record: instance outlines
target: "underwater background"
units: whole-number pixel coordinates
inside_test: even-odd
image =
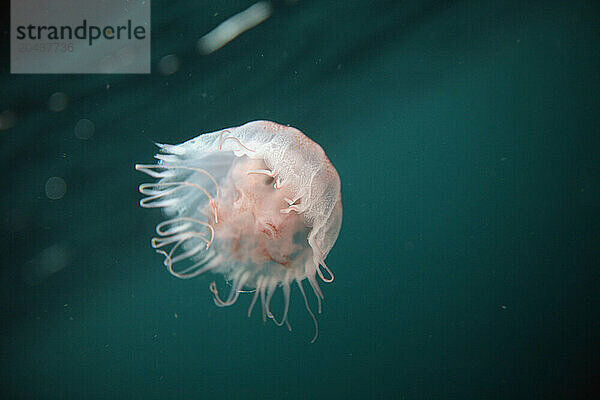
[[[148,75],[10,75],[8,14],[3,12],[0,76],[0,151],[4,189],[0,194],[0,398],[278,399],[551,399],[594,398],[599,375],[600,235],[600,7],[596,1],[274,1],[270,18],[213,53],[202,55],[195,48],[198,39],[229,17],[251,6],[253,1],[152,1],[152,73]],[[133,165],[152,162],[156,143],[179,143],[196,135],[262,118],[297,127],[322,146],[341,176],[344,217],[340,235],[326,262],[337,278],[332,284],[321,284],[325,297],[318,341],[310,345],[314,329],[297,289],[293,287],[290,311],[291,332],[246,314],[251,295],[243,295],[232,308],[215,307],[208,283],[226,286],[221,277],[208,274],[188,281],[171,277],[149,244],[162,213],[139,208],[138,184],[150,181]],[[281,291],[272,300],[280,305]]]

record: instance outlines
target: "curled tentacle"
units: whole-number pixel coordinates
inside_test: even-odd
[[[334,275],[332,271],[328,268],[324,261],[325,260],[320,260],[319,264],[317,267],[317,272],[319,276],[324,282],[329,283],[334,281]],[[322,269],[325,269],[328,274],[329,274],[329,278],[325,278]]]
[[[216,195],[216,202],[220,203],[220,188],[214,176],[207,171],[201,168],[185,166],[161,164],[160,163],[155,165],[135,164],[135,169],[156,178],[167,178],[175,176],[177,174],[176,170],[183,170],[195,172],[205,175],[212,181],[215,187]],[[140,191],[143,195],[142,188],[143,185],[156,185],[154,184],[144,184],[140,186]],[[157,170],[164,170],[162,171],[155,171]]]
[[[214,301],[216,305],[222,307],[231,305],[235,303],[239,297],[240,291],[246,282],[249,276],[249,272],[245,272],[236,282],[230,291],[230,293],[226,301],[224,301],[219,297],[218,290],[214,281],[210,284],[209,289],[213,293],[214,297]]]
[[[184,271],[178,272],[174,270],[173,265],[176,263],[193,257],[197,259],[200,252],[209,250],[215,236],[213,226],[204,221],[189,217],[178,217],[159,223],[156,228],[156,232],[160,236],[152,238],[151,243],[152,247],[158,250],[157,252],[165,257],[164,264],[168,269],[171,274],[179,278],[187,279],[190,278],[189,272],[196,269],[205,263],[208,254],[204,254],[192,267],[187,267]],[[201,243],[195,246],[189,246],[183,251],[176,255],[177,250],[185,243],[192,240],[199,240]],[[194,225],[200,225],[206,228],[206,232],[195,231],[191,229]],[[160,248],[175,243],[168,252]],[[198,276],[197,270],[192,276]]]
[[[162,255],[165,257],[165,261],[168,271],[174,276],[180,279],[190,279],[197,276],[218,266],[218,264],[214,262],[210,259],[210,255],[207,255],[192,265],[180,272],[174,271],[173,266],[173,262],[168,253],[163,250],[156,250],[157,253]]]
[[[222,151],[222,147],[224,142],[229,139],[233,140],[239,145],[243,148],[251,152],[255,152],[255,150],[253,150],[245,146],[237,137],[233,136],[228,136],[224,137],[223,135],[226,133],[231,133],[227,130],[224,130],[219,139],[219,150]]]

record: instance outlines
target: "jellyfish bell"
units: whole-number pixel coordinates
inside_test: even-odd
[[[137,164],[136,168],[159,181],[140,185],[139,190],[145,197],[139,203],[144,208],[162,208],[167,219],[155,226],[157,235],[151,241],[152,248],[164,256],[164,264],[172,275],[186,280],[208,271],[223,275],[232,284],[228,296],[223,300],[214,281],[209,286],[217,306],[228,306],[234,304],[242,292],[254,292],[248,310],[248,317],[260,297],[263,321],[270,317],[277,325],[290,326],[288,320],[291,286],[296,283],[315,326],[314,342],[318,336],[318,326],[302,284],[305,279],[315,293],[319,314],[323,297],[316,276],[325,282],[333,282],[334,276],[324,261],[336,241],[341,227],[342,211],[339,176],[321,147],[297,129],[267,121],[254,121],[241,126],[204,134],[178,145],[158,144],[160,151],[156,165]],[[284,302],[282,314],[278,319],[271,310],[271,300],[278,287],[282,288]]]

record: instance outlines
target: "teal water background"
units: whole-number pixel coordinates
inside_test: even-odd
[[[0,279],[0,391],[4,398],[283,399],[509,399],[592,398],[598,367],[600,205],[600,9],[595,2],[300,1],[276,3],[271,18],[207,57],[195,52],[196,40],[223,20],[253,4],[248,1],[152,1],[152,75],[9,75],[8,44],[2,44],[0,112],[9,110],[15,126],[0,131],[3,190],[0,194],[2,265]],[[292,290],[291,331],[246,316],[249,294],[226,310],[214,306],[208,287],[214,275],[183,281],[170,276],[148,244],[161,212],[140,209],[137,186],[148,178],[133,169],[135,162],[151,163],[155,142],[178,143],[199,134],[263,118],[294,126],[322,145],[341,177],[344,217],[341,234],[327,260],[337,279],[322,286],[325,297],[318,342],[309,344],[314,329],[297,290]],[[53,175],[65,179],[67,193],[58,201],[46,197],[45,183]],[[182,63],[173,75],[157,73],[158,61],[174,53]],[[93,136],[84,141],[74,134],[75,123],[84,117],[95,124]],[[59,91],[70,99],[63,112],[48,111],[49,97]],[[41,277],[43,268],[56,272]]]

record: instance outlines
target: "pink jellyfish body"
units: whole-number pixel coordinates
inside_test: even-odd
[[[248,317],[260,296],[263,320],[269,317],[278,325],[287,325],[291,286],[296,282],[315,327],[314,343],[318,335],[318,326],[301,282],[306,279],[315,293],[320,314],[323,295],[317,280],[317,275],[326,283],[334,280],[333,274],[325,263],[325,259],[335,242],[341,228],[342,212],[339,176],[321,147],[297,129],[267,121],[254,121],[241,126],[204,134],[178,145],[158,145],[162,151],[155,156],[159,162],[155,165],[136,165],[136,169],[160,180],[140,185],[139,190],[145,197],[139,203],[144,208],[162,208],[167,219],[155,226],[157,235],[151,241],[152,247],[165,257],[164,264],[172,275],[185,280],[209,271],[221,274],[232,284],[226,300],[220,297],[215,282],[209,284],[217,306],[232,306],[242,292],[253,291],[248,311]],[[272,314],[270,303],[278,286],[282,288],[284,301],[283,312],[279,320]]]

